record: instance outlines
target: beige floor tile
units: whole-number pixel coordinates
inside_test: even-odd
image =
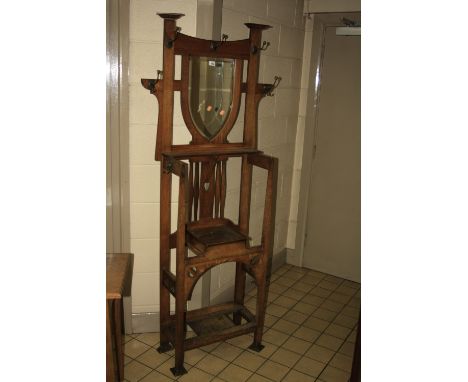
[[[293,352],[286,349],[279,348],[270,358],[270,360],[271,360],[286,366],[290,368],[301,358],[301,355]]]
[[[336,312],[340,312],[344,307],[345,306],[343,303],[339,303],[329,299],[323,302],[323,304],[319,307],[323,308]]]
[[[344,295],[352,296],[356,294],[357,290],[348,286],[344,285],[340,285],[335,291],[339,293],[346,294]]]
[[[335,368],[329,365],[328,365],[320,376],[320,379],[324,381],[325,382],[348,382],[348,377],[349,379],[350,374],[343,371]]]
[[[126,335],[128,334],[122,336],[122,342],[125,343],[129,342],[130,341],[134,338],[133,335]]]
[[[269,358],[278,348],[279,347],[275,345],[265,341],[263,341],[262,344],[265,347],[259,352],[257,352],[253,350],[249,349],[247,349],[248,351],[252,353],[260,356],[264,358]]]
[[[344,280],[343,284],[344,286],[356,289],[360,289],[361,285],[358,283],[348,280]]]
[[[325,300],[325,298],[317,296],[310,294],[304,296],[304,298],[300,301],[311,305],[317,306],[320,306]]]
[[[233,361],[241,352],[242,354],[242,349],[241,349],[226,342],[221,342],[218,347],[214,349],[211,353],[212,354],[216,356],[229,362]]]
[[[295,312],[296,311],[300,312],[308,316],[310,316],[318,307],[317,305],[313,305],[300,301],[292,308]]]
[[[308,274],[313,275],[316,277],[320,278],[321,279],[325,278],[327,275],[327,274],[314,270],[309,270]]]
[[[345,341],[338,351],[340,353],[351,357],[355,354],[354,353],[355,344],[353,343]]]
[[[287,320],[300,325],[306,320],[308,316],[306,314],[293,310],[289,310],[283,317],[283,319]]]
[[[136,361],[131,362],[125,366],[124,371],[124,378],[130,382],[132,382],[137,381],[141,379],[152,371],[152,369]]]
[[[150,349],[150,346],[139,341],[135,339],[132,340],[125,344],[124,349],[124,354],[130,357],[135,359],[136,358],[143,353]]]
[[[284,292],[288,289],[288,286],[277,284],[276,282],[272,282],[274,283],[271,283],[269,288],[269,292],[271,292],[275,293],[280,294]]]
[[[305,356],[326,364],[327,363],[329,362],[331,358],[335,355],[334,351],[318,345],[314,344],[308,350],[305,354]]]
[[[136,360],[153,369],[155,369],[170,358],[171,357],[163,353],[158,353],[154,348],[150,348],[149,350],[142,354]]]
[[[233,362],[233,364],[243,367],[249,370],[254,372],[265,362],[265,358],[262,357],[258,355],[248,351],[245,351],[237,357]]]
[[[150,346],[154,346],[159,343],[160,337],[160,333],[158,332],[155,332],[151,333],[144,333],[140,334],[135,338],[142,342]]]
[[[346,341],[350,342],[354,344],[356,341],[356,337],[357,333],[356,330],[353,330],[350,334],[346,339]]]
[[[297,371],[295,370],[289,370],[291,371],[287,374],[283,380],[285,382],[312,382],[316,381],[316,378]]]
[[[339,353],[336,353],[332,360],[331,360],[329,364],[334,367],[350,373],[351,371],[353,358]]]
[[[312,314],[313,317],[316,317],[329,322],[332,322],[335,317],[337,316],[337,312],[336,312],[326,309],[319,307],[321,308],[316,309]]]
[[[352,329],[337,324],[331,323],[326,329],[324,333],[329,334],[342,339],[346,339]]]
[[[213,376],[201,370],[196,367],[194,367],[190,369],[190,371],[186,374],[185,374],[179,378],[178,377],[178,381],[185,382],[208,382],[212,380]]]
[[[315,285],[319,284],[322,279],[317,277],[313,275],[307,274],[300,280],[303,281],[305,283],[310,284],[315,286]]]
[[[265,321],[264,326],[265,326],[269,328],[273,326],[279,319],[280,318],[269,314],[265,314]]]
[[[200,361],[196,364],[196,367],[213,375],[216,375],[228,365],[228,362],[222,359],[217,357],[210,354],[206,356]]]
[[[206,356],[208,353],[198,348],[197,348],[185,352],[184,361],[188,364],[192,365],[192,366],[199,362],[202,358]]]
[[[259,374],[268,378],[274,381],[281,381],[282,379],[286,374],[289,370],[289,368],[283,365],[277,363],[270,360],[268,360],[257,370],[257,374]]]
[[[302,357],[299,361],[294,367],[294,369],[307,375],[309,375],[317,378],[325,367],[327,365],[323,363],[312,359],[307,357]]]
[[[292,282],[290,278],[288,278],[283,275],[283,276],[277,279],[274,283],[288,287],[290,287]]]
[[[305,275],[302,273],[296,272],[295,270],[291,270],[287,272],[282,276],[290,279],[296,281],[302,278]]]
[[[269,292],[268,295],[267,302],[270,303],[277,299],[280,295],[280,294],[272,292]]]
[[[231,364],[223,370],[218,376],[219,377],[227,381],[232,382],[243,382],[247,380],[252,374],[252,372],[236,365],[232,364]]]
[[[285,333],[289,335],[294,332],[295,332],[299,326],[300,325],[284,319],[279,319],[272,328],[278,331]]]
[[[303,292],[298,290],[292,289],[288,289],[283,293],[283,297],[284,296],[294,299],[298,301],[302,299],[306,294],[306,292]]]
[[[132,361],[133,359],[125,355],[124,356],[124,365],[125,365]]]
[[[271,382],[271,379],[266,378],[258,374],[254,373],[247,381],[248,382]]]
[[[337,351],[340,347],[344,341],[343,340],[326,334],[322,334],[316,341],[315,343],[318,345],[325,347],[334,351]]]
[[[289,335],[274,329],[268,329],[263,335],[263,340],[277,346],[280,346],[288,339]]]
[[[320,331],[320,332],[324,331],[329,324],[329,322],[323,320],[315,317],[309,317],[303,324],[305,327]]]
[[[308,328],[304,326],[300,326],[293,334],[293,336],[309,342],[314,342],[321,334],[321,332],[313,329]]]
[[[351,329],[355,327],[357,323],[358,319],[340,313],[340,314],[337,315],[333,321],[333,323],[350,328]]]
[[[315,286],[309,283],[302,281],[302,278],[301,280],[297,282],[291,286],[292,289],[307,293],[309,293]]]
[[[227,340],[227,342],[238,347],[242,349],[246,349],[252,344],[253,338],[252,336],[248,335],[243,335],[241,336],[232,338]]]
[[[360,309],[361,303],[361,299],[356,297],[354,297],[348,302],[348,306],[358,309]]]
[[[215,342],[217,343],[210,344],[199,348],[200,349],[208,353],[209,353],[216,348],[219,344],[219,342]]]
[[[339,284],[329,281],[326,280],[326,278],[322,280],[321,280],[319,284],[317,286],[327,290],[334,291],[339,285]]]
[[[342,278],[336,276],[330,275],[328,275],[324,277],[324,280],[331,281],[329,282],[334,282],[336,284],[340,284],[344,282],[345,280]]]
[[[276,303],[271,303],[271,304],[267,306],[266,312],[271,315],[278,317],[282,317],[288,310],[287,308],[274,304]]]
[[[146,376],[142,379],[139,381],[144,382],[168,382],[173,381],[173,379],[166,376],[165,375],[153,370],[153,371]]]
[[[341,311],[341,314],[344,314],[351,317],[358,319],[359,317],[360,310],[359,309],[348,306]]]
[[[317,286],[311,290],[310,293],[316,296],[323,297],[321,298],[326,298],[330,296],[332,293],[332,291]]]
[[[256,306],[256,298],[254,297],[249,299],[243,304],[250,310],[250,311],[255,312]]]
[[[275,304],[282,306],[289,309],[293,307],[297,302],[297,300],[284,296],[280,296],[275,300]]]
[[[295,337],[291,337],[281,346],[284,348],[299,354],[302,355],[306,352],[311,345],[311,342],[305,341],[301,339]]]
[[[350,301],[351,297],[352,296],[345,295],[341,293],[333,292],[328,298],[328,300],[330,300],[344,304],[346,304]]]

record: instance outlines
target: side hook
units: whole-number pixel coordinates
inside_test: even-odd
[[[274,96],[273,92],[278,86],[282,79],[282,77],[278,76],[276,76],[275,75],[273,84],[265,86],[265,94],[269,96]]]
[[[167,35],[166,36],[166,42],[165,44],[167,48],[172,48],[174,43],[178,37],[179,34],[181,30],[181,27],[176,27],[175,31],[175,35],[174,39],[169,39]]]
[[[260,48],[254,45],[253,47],[252,45],[252,54],[255,54],[259,52],[257,51],[266,51],[270,45],[270,42],[266,41],[263,41],[262,46]]]
[[[223,43],[227,41],[228,37],[227,33],[222,35],[222,40],[220,41],[211,41],[210,49],[213,50],[217,50],[217,48],[221,46]]]

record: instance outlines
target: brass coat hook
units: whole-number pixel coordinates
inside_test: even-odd
[[[221,41],[212,41],[210,47],[211,50],[215,50],[223,44],[227,40],[229,36],[227,34],[223,34],[222,37]]]
[[[278,76],[276,76],[275,75],[273,84],[265,85],[264,88],[265,94],[269,96],[274,96],[273,92],[278,86],[282,79],[282,77]]]
[[[263,41],[262,46],[260,48],[254,45],[253,47],[252,45],[252,54],[255,54],[259,52],[257,51],[266,51],[270,45],[270,42],[266,41]]]
[[[167,48],[172,48],[174,43],[176,40],[181,30],[181,27],[176,27],[175,31],[175,35],[174,39],[169,39],[166,33],[165,38],[166,41],[165,44]]]

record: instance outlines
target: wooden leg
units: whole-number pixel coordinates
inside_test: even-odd
[[[108,300],[106,300],[106,382],[115,382],[115,372],[114,355],[112,341],[112,327],[111,318],[109,310],[110,310],[109,305],[112,303]]]
[[[261,344],[262,340],[267,300],[269,285],[266,275],[261,275],[258,282],[256,312],[256,319],[257,325],[254,334],[254,340],[252,344],[249,348],[255,351],[259,352],[265,347]]]
[[[242,305],[244,304],[245,288],[246,277],[246,273],[241,263],[237,261],[236,266],[235,287],[234,298],[234,302]],[[233,321],[235,325],[241,325],[241,316],[239,312],[235,312],[233,316]]]
[[[170,344],[168,335],[162,328],[169,322],[170,312],[170,293],[163,285],[163,269],[170,270],[170,258],[169,237],[171,220],[170,222],[171,182],[171,174],[168,174],[162,171],[161,176],[161,197],[160,206],[161,210],[160,243],[160,329],[160,345],[157,350],[159,353],[163,353],[173,349],[172,345]]]
[[[117,367],[118,371],[119,381],[123,381],[124,377],[124,357],[122,345],[122,300],[116,298],[113,305],[114,327],[114,334],[116,351],[117,359]]]
[[[186,305],[183,292],[183,279],[185,271],[179,273],[176,282],[176,301],[175,324],[175,367],[170,369],[174,376],[179,376],[187,373],[187,371],[184,367],[184,348],[183,348],[185,337],[186,320],[185,305]]]

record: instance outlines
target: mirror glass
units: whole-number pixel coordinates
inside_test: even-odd
[[[228,59],[205,57],[192,57],[190,59],[189,84],[189,107],[192,119],[196,127],[201,134],[208,139],[212,138],[220,131],[231,112],[235,61],[232,59]]]

